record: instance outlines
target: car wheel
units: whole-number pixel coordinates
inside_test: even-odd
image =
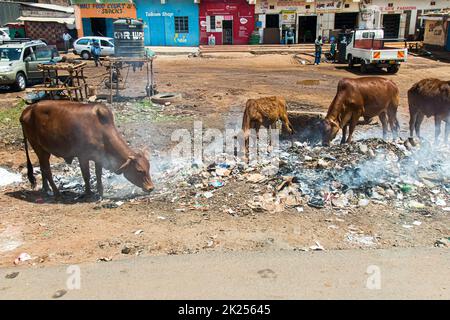
[[[26,89],[26,78],[24,74],[22,73],[18,73],[16,76],[15,87],[18,91],[22,91]]]
[[[362,73],[366,73],[367,71],[367,66],[365,60],[361,60],[360,71]]]
[[[91,55],[88,51],[84,51],[81,53],[81,57],[85,60],[89,60],[91,56]]]
[[[348,66],[349,68],[353,68],[354,66],[354,60],[351,54],[350,56],[349,54],[348,59]]]
[[[391,65],[393,66],[389,66],[387,69],[388,73],[391,74],[395,74],[399,71],[400,65]]]

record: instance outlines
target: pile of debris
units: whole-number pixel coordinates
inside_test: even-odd
[[[221,161],[210,161],[208,165],[181,166],[170,170],[163,170],[158,178],[159,182],[167,185],[176,184],[175,189],[185,188],[198,198],[212,198],[216,189],[220,188],[232,181],[243,181],[250,184],[255,195],[246,205],[254,211],[282,212],[285,208],[296,208],[299,212],[303,211],[303,205],[318,208],[328,207],[338,209],[346,209],[366,206],[372,203],[392,206],[399,208],[427,211],[431,206],[450,212],[450,151],[447,147],[435,148],[428,144],[418,145],[410,140],[390,142],[374,138],[343,145],[334,145],[330,147],[314,146],[307,143],[295,143],[294,147],[281,151],[273,158],[247,164],[240,159],[222,155]],[[167,186],[164,192],[173,194],[174,187]]]
[[[225,154],[219,155],[200,164],[186,161],[172,161],[156,156],[152,158],[152,178],[158,188],[148,196],[130,183],[123,177],[108,172],[104,172],[105,198],[125,200],[142,196],[146,201],[160,200],[174,204],[181,211],[197,209],[201,210],[222,205],[223,210],[233,215],[245,212],[281,212],[287,208],[295,208],[299,212],[303,211],[304,206],[320,209],[325,207],[344,211],[352,208],[365,207],[372,203],[408,210],[413,209],[428,214],[431,208],[450,212],[450,149],[446,147],[435,147],[425,143],[421,145],[413,144],[408,140],[391,142],[373,138],[362,140],[349,144],[326,147],[297,142],[291,147],[282,148],[268,156],[252,161],[248,164],[240,158]],[[55,166],[55,182],[63,189],[83,194],[84,186],[78,164],[69,165],[62,164]],[[233,192],[239,195],[240,203],[233,203]],[[228,185],[227,192],[219,192],[220,196],[216,196],[217,192]]]

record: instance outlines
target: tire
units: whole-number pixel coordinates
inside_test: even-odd
[[[387,72],[390,74],[395,74],[399,71],[400,65],[391,65],[393,66],[389,66],[387,69]]]
[[[85,60],[89,60],[91,58],[91,54],[87,51],[82,51],[81,54],[81,58]]]
[[[26,89],[27,83],[26,77],[22,72],[18,72],[20,73],[17,73],[16,78],[14,85],[14,88],[19,91],[23,91]]]
[[[361,60],[360,71],[362,73],[367,73],[367,66],[365,62],[365,60]]]
[[[179,93],[159,93],[161,94],[157,94],[151,97],[151,101],[157,104],[164,104],[168,102],[170,102],[170,103],[178,101],[182,99],[182,95]]]
[[[349,68],[353,68],[354,66],[354,60],[352,55],[349,55],[348,58],[348,66]]]

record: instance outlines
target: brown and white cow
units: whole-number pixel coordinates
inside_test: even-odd
[[[399,123],[397,119],[397,110],[399,103],[399,91],[397,85],[390,80],[380,77],[362,77],[353,79],[349,78],[345,78],[339,81],[336,95],[331,104],[322,125],[322,141],[324,145],[328,145],[336,136],[338,132],[342,129],[342,136],[341,143],[350,143],[352,140],[352,135],[361,116],[367,121],[373,117],[378,116],[382,124],[383,132],[383,138],[386,138],[388,129],[388,121],[395,139],[398,135],[399,127]],[[347,139],[347,128],[349,131]]]
[[[437,143],[441,130],[441,121],[446,121],[444,141],[447,143],[450,132],[450,81],[442,81],[438,79],[428,78],[415,83],[408,91],[408,99],[410,115],[410,120],[409,124],[410,128],[410,136],[412,139],[415,131],[417,136],[420,138],[420,127],[425,115],[428,117],[434,116],[435,124],[435,140]]]
[[[268,128],[275,128],[277,120],[281,120],[288,132],[292,135],[294,131],[288,117],[286,101],[283,97],[273,96],[269,97],[265,97],[257,99],[249,99],[246,104],[243,117],[242,126],[244,137],[245,158],[248,160],[249,150],[249,138],[251,129],[255,129],[257,138],[259,141],[259,131],[261,126]]]
[[[76,156],[79,160],[80,166],[85,184],[85,194],[91,194],[90,182],[89,161],[94,161],[97,181],[97,190],[99,194],[103,194],[102,177],[102,167],[118,174],[123,174],[129,181],[146,191],[151,192],[154,188],[149,174],[150,166],[147,152],[136,152],[131,150],[119,133],[114,124],[113,113],[103,104],[84,104],[76,102],[62,101],[42,101],[26,107],[21,116],[20,121],[23,129],[28,171],[28,178],[34,188],[36,182],[28,151],[27,140],[31,144],[39,160],[42,176],[44,190],[49,190],[49,182],[55,196],[59,196],[59,192],[53,180],[49,162],[50,154],[63,158],[70,164]]]

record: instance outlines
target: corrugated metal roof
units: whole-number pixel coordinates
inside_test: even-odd
[[[70,7],[57,5],[53,4],[37,3],[35,3],[21,2],[22,5],[40,8],[50,10],[63,12],[68,13],[74,13],[74,8]]]
[[[28,17],[20,16],[17,20],[21,21],[25,21],[44,22],[54,22],[64,24],[68,24],[70,25],[75,24],[75,18],[68,18],[48,17]]]

